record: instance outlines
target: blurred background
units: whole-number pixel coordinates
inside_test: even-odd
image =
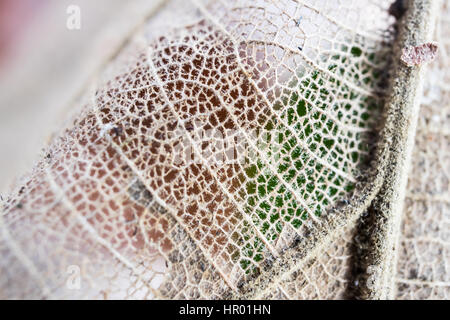
[[[15,180],[27,172],[40,155],[52,132],[60,127],[60,122],[66,118],[73,100],[101,66],[103,62],[117,50],[129,34],[164,1],[157,0],[0,0],[0,193],[5,193]],[[79,27],[74,23],[74,19],[79,21]],[[78,14],[73,8],[80,10]]]

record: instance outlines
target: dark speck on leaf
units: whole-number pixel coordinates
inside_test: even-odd
[[[397,19],[397,20],[401,18],[404,14],[405,13],[407,8],[406,9],[405,1],[403,0],[396,0],[390,7],[388,12],[390,12],[388,13]]]
[[[114,127],[113,130],[115,136],[117,137],[121,135],[122,135],[123,131],[123,128],[121,127]]]
[[[416,269],[411,269],[409,273],[409,279],[417,279],[418,275],[418,274]]]

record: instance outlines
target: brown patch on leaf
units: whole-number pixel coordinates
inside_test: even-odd
[[[437,54],[438,46],[433,43],[427,43],[417,46],[410,46],[403,49],[402,52],[401,61],[408,66],[418,66],[432,61],[436,58]]]

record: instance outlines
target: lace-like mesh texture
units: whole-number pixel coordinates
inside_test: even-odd
[[[0,287],[2,296],[10,298],[68,297],[75,298],[221,298],[238,289],[248,276],[255,276],[297,238],[303,236],[302,225],[318,223],[333,205],[346,199],[352,192],[373,145],[374,128],[380,117],[384,87],[382,73],[387,61],[384,45],[392,19],[387,12],[390,1],[286,1],[223,2],[217,1],[171,2],[138,33],[123,51],[98,78],[97,85],[82,99],[85,109],[50,147],[29,178],[9,196],[0,221],[1,235],[0,250],[2,255]],[[332,295],[334,291],[318,289],[323,283],[313,265],[305,273],[311,273],[309,286],[299,297]],[[318,260],[322,266],[347,254],[337,247]],[[330,271],[324,266],[324,273],[339,282],[344,268],[339,266]]]
[[[450,6],[445,2],[437,29],[437,37],[440,47],[437,61],[430,66],[425,84],[425,94],[421,110],[407,194],[399,251],[398,273],[396,278],[397,286],[397,299],[449,299],[450,295],[450,237],[450,133],[448,126],[450,119],[450,89],[447,84],[449,83],[450,53],[450,43],[448,39],[450,27]]]
[[[348,227],[344,230],[343,235],[336,240],[323,252],[305,266],[295,269],[289,274],[285,274],[283,279],[275,291],[267,294],[262,297],[263,299],[292,300],[333,300],[344,299],[348,297],[348,288],[352,280],[351,275],[351,265],[353,249],[352,244],[353,236],[355,232],[353,228]]]

